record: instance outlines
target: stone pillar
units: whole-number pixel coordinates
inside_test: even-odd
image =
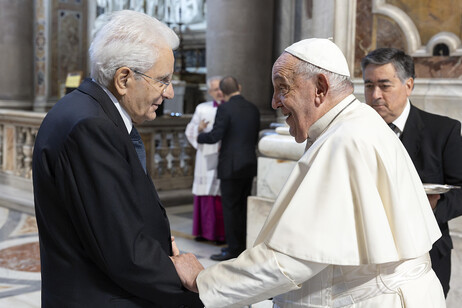
[[[33,65],[32,44],[33,36],[32,32],[33,8],[32,2],[27,0],[18,0],[14,1],[6,0],[0,0],[0,66],[3,72],[0,76],[0,108],[17,109],[31,109],[33,96]]]
[[[355,40],[356,18],[356,0],[335,0],[335,6],[334,33],[334,41],[339,47],[343,52],[349,65],[350,73],[353,78],[354,73],[355,55]]]
[[[208,0],[207,5],[206,61],[208,77],[215,75],[231,75],[237,78],[242,86],[242,95],[258,106],[264,122],[266,117],[271,117],[274,121],[275,113],[271,107],[272,88],[271,77],[272,64],[274,5],[274,0]]]
[[[49,0],[34,0],[34,41],[34,53],[33,57],[34,61],[34,98],[33,107],[34,111],[47,111],[47,103],[49,88],[49,52],[48,47],[50,38],[49,29],[49,16],[50,4]]]
[[[275,12],[274,19],[274,32],[273,55],[273,62],[283,53],[284,49],[292,44],[295,40],[295,35],[296,23],[295,18],[296,2],[293,1],[275,0],[274,7]]]

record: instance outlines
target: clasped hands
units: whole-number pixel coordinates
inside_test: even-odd
[[[172,243],[172,248],[173,256],[170,257],[174,265],[182,283],[184,287],[191,291],[198,293],[196,279],[198,275],[204,268],[202,265],[192,253],[181,254],[177,246],[173,236],[171,237]]]

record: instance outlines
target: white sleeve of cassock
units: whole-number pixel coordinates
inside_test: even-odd
[[[222,262],[203,270],[197,277],[197,282],[200,298],[206,307],[240,307],[259,302],[283,293],[300,288],[301,284],[314,276],[328,266],[327,264],[321,264],[294,258],[271,249],[263,243],[258,245],[243,252],[238,258]]]

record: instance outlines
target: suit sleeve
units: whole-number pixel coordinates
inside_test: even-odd
[[[452,128],[448,136],[443,153],[443,163],[444,183],[453,185],[462,186],[462,148],[461,125],[459,121]],[[437,205],[435,212],[435,216],[438,223],[446,223],[450,220],[461,215],[462,215],[462,188],[452,190],[442,195]]]
[[[119,130],[111,122],[102,120],[88,120],[75,127],[69,136],[58,158],[55,177],[58,181],[58,193],[63,195],[63,199],[70,201],[66,205],[74,227],[77,232],[86,255],[120,287],[137,296],[161,305],[163,307],[177,307],[183,304],[188,304],[192,307],[201,307],[200,303],[194,294],[183,289],[172,262],[160,244],[159,239],[170,234],[154,234],[143,218],[143,201],[135,189],[133,168],[127,161],[129,148]]]
[[[223,105],[220,105],[217,110],[213,127],[211,131],[207,133],[200,133],[197,139],[198,144],[199,143],[213,144],[222,140],[229,124],[230,119],[225,109],[223,109]]]

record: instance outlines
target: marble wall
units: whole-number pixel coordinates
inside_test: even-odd
[[[29,0],[18,0],[14,1],[6,0],[0,0],[0,67],[2,67],[3,72],[0,78],[0,108],[17,108],[30,109],[33,96],[33,66],[32,61],[33,55],[32,51],[33,35],[33,3]]]
[[[60,98],[64,93],[64,85],[68,72],[82,71],[84,77],[87,75],[86,66],[87,68],[87,51],[88,47],[87,36],[87,8],[86,1],[78,0],[53,0],[51,22],[52,28],[51,43],[51,52],[50,91],[49,96],[52,98]]]
[[[419,0],[388,0],[387,3],[400,9],[407,14],[416,26],[420,35],[421,41],[425,46],[429,42],[432,37],[442,31],[452,32],[461,38],[462,32],[461,22],[462,18],[462,1],[458,0],[429,0],[425,1]]]
[[[462,15],[457,13],[462,11],[462,2],[457,0],[431,1],[409,0],[405,1],[399,0],[357,0],[356,39],[354,77],[361,77],[360,60],[371,50],[381,47],[393,47],[402,49],[415,58],[417,78],[451,78],[460,79],[462,75],[462,47],[461,43],[462,27]],[[443,53],[443,49],[447,49],[447,54]],[[438,53],[436,57],[433,52]]]

